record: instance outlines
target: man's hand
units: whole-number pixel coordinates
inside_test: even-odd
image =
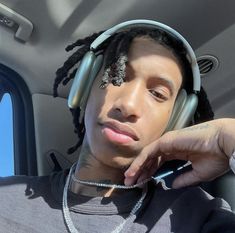
[[[198,183],[204,181],[209,181],[223,174],[229,170],[229,157],[232,153],[235,147],[235,120],[231,119],[222,119],[207,122],[179,130],[168,132],[156,141],[147,146],[143,151],[133,162],[125,173],[125,184],[130,185],[140,181],[154,174],[159,166],[166,161],[178,159],[192,162],[192,170],[181,175],[174,180],[173,184],[173,188],[178,188]]]

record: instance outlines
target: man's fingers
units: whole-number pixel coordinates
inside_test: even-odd
[[[156,161],[156,158],[148,158],[148,156],[146,153],[145,155],[141,155],[134,160],[131,165],[124,174],[125,175],[125,179],[124,181],[125,185],[132,185],[140,180],[144,177],[147,177],[150,172],[151,168],[152,168],[154,163],[159,163]]]
[[[174,160],[183,160],[187,161],[190,160],[191,157],[189,153],[187,152],[183,152],[179,153],[170,153],[162,154],[161,159],[162,159],[162,163],[163,162]]]
[[[173,188],[176,189],[184,187],[191,185],[194,185],[202,181],[200,179],[196,174],[195,176],[195,172],[192,170],[193,171],[186,172],[178,176],[174,181],[172,185]]]
[[[125,177],[130,177],[135,176],[136,172],[140,170],[145,162],[147,160],[161,156],[162,156],[164,162],[165,161],[176,159],[186,159],[185,155],[183,152],[184,150],[181,148],[177,148],[177,144],[175,146],[172,140],[176,138],[175,137],[173,133],[169,133],[165,135],[164,135],[158,140],[154,142],[145,148],[145,149],[132,163],[125,173]],[[175,153],[181,153],[182,150],[182,153],[182,154],[178,155],[181,157],[177,157],[176,158]]]
[[[125,174],[124,172],[125,177],[134,177],[138,171],[140,171],[144,164],[147,158],[147,154],[144,154],[140,155],[134,160],[130,166],[126,171]]]
[[[136,183],[140,183],[148,178],[149,178],[149,176],[148,172],[145,172],[141,174],[139,178],[138,178]]]
[[[141,170],[139,170],[134,174],[136,175],[129,176],[125,176],[124,183],[127,187],[128,186],[135,184],[138,179],[141,175]]]
[[[190,140],[188,135],[187,131],[183,130],[179,130],[175,131],[172,131],[168,132],[161,137],[156,141],[155,142],[155,149],[151,149],[155,152],[165,154],[165,155],[170,154],[184,154],[187,152],[191,152],[193,148],[195,145],[195,143],[197,135],[195,136],[194,134],[194,140]]]
[[[124,183],[126,186],[130,186],[135,183],[135,177],[125,177],[124,182]]]

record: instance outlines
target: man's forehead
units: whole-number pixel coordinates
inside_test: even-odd
[[[161,43],[148,36],[142,36],[140,37],[135,37],[131,43],[130,47],[129,52],[132,52],[138,49],[139,50],[144,54],[146,53],[159,51],[160,52],[164,52],[164,53],[169,55],[172,57],[176,58],[173,53],[173,52],[170,48],[165,46]]]
[[[130,48],[128,55],[128,61],[126,65],[126,70],[134,74],[135,70],[134,67],[137,62],[138,66],[144,69],[138,71],[141,72],[147,71],[151,79],[156,79],[160,82],[165,83],[169,86],[173,93],[177,89],[178,83],[181,87],[182,77],[181,67],[178,60],[173,53],[173,52],[156,41],[147,37],[137,37]],[[152,59],[145,59],[150,57]],[[139,65],[141,61],[141,66]]]

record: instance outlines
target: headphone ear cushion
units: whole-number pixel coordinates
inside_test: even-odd
[[[84,89],[85,89],[88,78],[89,78],[90,72],[96,59],[96,55],[91,51],[90,51],[86,53],[83,58],[75,75],[73,83],[69,93],[68,102],[69,107],[73,109],[77,108],[82,103],[80,103],[82,98]]]
[[[192,120],[197,108],[198,104],[198,98],[196,94],[191,94],[187,96],[187,99],[178,117],[176,122],[175,123],[173,130],[174,128],[174,130],[183,128],[188,126]]]
[[[91,69],[89,76],[87,79],[87,83],[85,87],[84,88],[83,92],[82,97],[80,108],[85,109],[90,92],[94,81],[100,70],[102,66],[103,62],[103,55],[101,54],[96,57],[96,58]]]
[[[165,131],[168,131],[173,130],[175,125],[182,110],[187,100],[187,92],[183,89],[181,89],[178,94],[176,99],[175,102],[171,115],[168,125]]]

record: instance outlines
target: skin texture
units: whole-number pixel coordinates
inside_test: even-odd
[[[124,171],[129,167],[133,160],[139,156],[145,147],[159,138],[163,133],[166,127],[172,111],[176,97],[182,82],[182,76],[180,67],[177,60],[170,50],[148,38],[135,38],[131,45],[128,57],[128,61],[126,73],[126,80],[120,87],[110,84],[104,89],[99,88],[102,72],[100,72],[93,85],[89,98],[85,113],[85,122],[86,132],[81,151],[80,157],[75,172],[75,176],[83,180],[90,180],[98,182],[105,180],[109,183],[114,183],[123,184],[124,180]],[[106,192],[100,192],[90,187],[83,187],[83,194],[94,196],[99,195],[105,195]]]
[[[126,178],[125,180],[125,184],[130,185],[134,183],[138,180],[141,180],[145,177],[152,175],[157,168],[157,164],[160,158],[162,162],[169,161],[175,159],[179,159],[189,161],[192,163],[192,170],[181,175],[174,180],[173,184],[173,188],[179,188],[196,184],[203,181],[209,181],[214,179],[217,177],[222,175],[229,170],[229,159],[235,150],[235,119],[218,119],[190,127],[166,133],[160,138],[146,147],[142,154],[138,156],[129,168],[125,173]]]

